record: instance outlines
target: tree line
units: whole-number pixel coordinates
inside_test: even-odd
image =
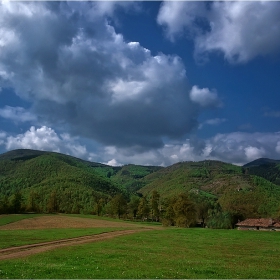
[[[107,216],[119,219],[125,219],[137,221],[148,221],[159,222],[166,226],[171,226],[186,227],[197,226],[213,228],[234,228],[234,226],[242,216],[234,210],[232,211],[223,209],[217,200],[211,199],[206,197],[188,193],[183,193],[163,199],[155,189],[149,197],[143,196],[133,195],[129,197],[125,194],[119,193],[113,196],[108,196],[92,191],[85,190],[79,191],[73,189],[61,190],[59,188],[48,193],[44,192],[40,189],[36,190],[32,189],[27,193],[23,193],[18,191],[9,197],[5,196],[0,198],[0,214],[33,212],[31,213],[54,213],[91,214],[101,216]]]

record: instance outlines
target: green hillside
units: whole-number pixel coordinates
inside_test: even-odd
[[[203,161],[201,162],[181,162],[165,168],[153,174],[146,176],[145,178],[147,185],[139,190],[143,195],[148,195],[154,189],[158,191],[161,195],[165,197],[178,194],[182,192],[191,191],[195,192],[200,191],[216,196],[223,193],[228,188],[229,184],[240,185],[234,182],[242,175],[242,168],[237,166],[217,161]]]
[[[130,164],[122,167],[112,176],[112,181],[119,185],[123,186],[123,187],[131,193],[135,192],[147,184],[146,183],[145,177],[153,173],[162,169],[164,169],[162,167],[154,166],[143,166]]]
[[[267,159],[261,159],[248,164],[242,167],[218,161],[182,162],[166,167],[144,166],[130,164],[118,167],[86,161],[70,156],[59,153],[29,150],[16,150],[0,155],[0,213],[38,212],[49,213],[55,212],[70,213],[87,213],[137,219],[149,219],[157,221],[161,220],[169,225],[190,225],[198,219],[212,227],[233,227],[236,220],[248,217],[278,217],[280,206],[280,186],[275,184],[280,176],[279,169],[279,162]],[[186,220],[186,211],[192,213],[190,219]]]
[[[103,175],[108,173],[112,168],[108,166],[97,163],[91,163],[69,156],[57,153],[45,152],[29,150],[18,150],[6,153],[0,156],[0,199],[5,200],[12,200],[15,195],[20,192],[24,205],[32,211],[47,211],[47,208],[54,207],[53,211],[57,211],[71,213],[84,211],[89,212],[94,206],[95,202],[102,198],[106,199],[119,193],[125,193],[125,191]],[[52,200],[54,205],[50,206]]]
[[[178,195],[183,192],[188,194],[195,199],[212,201],[217,203],[221,206],[223,210],[233,214],[237,214],[241,217],[264,217],[275,216],[280,206],[280,187],[265,179],[257,176],[244,174],[244,169],[241,167],[217,161],[202,161],[200,162],[186,162],[178,163],[163,169],[153,174],[146,176],[147,185],[138,191],[143,195],[149,197],[153,191],[157,191],[162,198],[166,198]]]
[[[267,180],[277,185],[280,185],[280,160],[272,160],[270,159],[263,158],[256,160],[247,164],[243,166],[244,172],[247,174],[254,175],[265,178]]]

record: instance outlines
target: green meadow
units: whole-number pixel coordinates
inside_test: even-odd
[[[57,278],[64,279],[68,278],[84,279],[89,278],[126,279],[147,278],[160,279],[187,278],[242,279],[249,278],[260,279],[279,278],[280,274],[279,260],[280,256],[280,232],[247,231],[202,229],[194,228],[187,229],[179,228],[165,228],[161,230],[153,230],[115,238],[94,243],[61,248],[31,256],[26,258],[0,261],[0,278]],[[54,239],[64,231],[69,230],[56,229],[52,230],[39,230],[35,236],[51,236],[50,239]],[[10,231],[11,235],[23,240],[28,234],[33,235],[35,231],[25,230],[25,237],[22,232]],[[73,230],[72,234],[87,235],[89,230]]]

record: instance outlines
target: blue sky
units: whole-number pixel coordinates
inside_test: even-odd
[[[135,164],[168,166],[179,161],[197,161],[207,159],[220,160],[240,165],[261,157],[280,158],[280,2],[239,1],[235,2],[148,1],[48,2],[16,2],[2,1],[0,8],[0,152],[23,148],[53,151],[64,153],[88,160],[112,165]]]

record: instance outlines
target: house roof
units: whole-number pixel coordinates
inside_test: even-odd
[[[236,226],[243,226],[260,227],[279,227],[280,229],[280,222],[270,218],[260,218],[258,219],[247,219],[243,221],[236,224]]]

